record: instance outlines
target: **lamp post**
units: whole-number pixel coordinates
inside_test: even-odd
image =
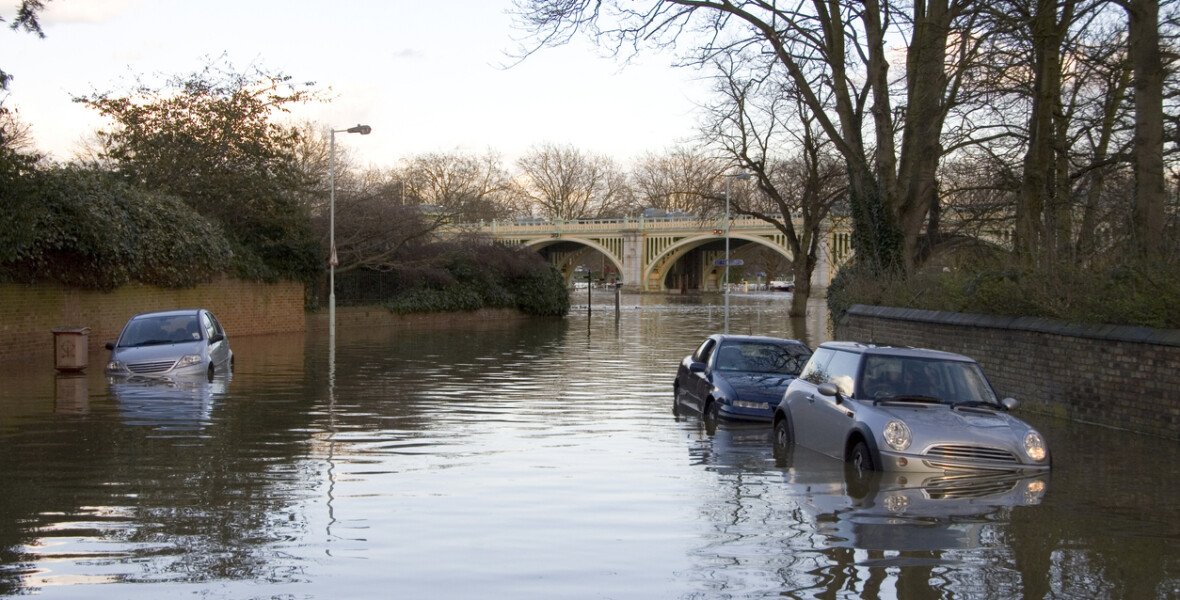
[[[730,239],[730,183],[732,179],[746,180],[750,178],[750,174],[743,172],[738,173],[726,176],[725,198],[726,202],[725,225],[725,265],[723,291],[724,301],[724,333],[729,334],[729,283]]]
[[[357,124],[357,126],[339,130],[331,129],[330,134],[330,164],[329,168],[330,188],[330,255],[329,259],[330,271],[329,311],[330,327],[330,340],[334,345],[336,323],[335,314],[335,298],[334,271],[338,261],[334,240],[335,192],[334,181],[335,177],[334,156],[335,134],[339,132],[352,133],[358,133],[362,135],[367,135],[372,132],[370,126]]]

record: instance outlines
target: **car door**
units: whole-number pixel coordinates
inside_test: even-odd
[[[828,455],[843,459],[843,445],[854,422],[855,406],[851,398],[854,394],[854,384],[859,365],[860,353],[834,350],[819,378],[813,375],[811,379],[821,379],[825,383],[835,383],[840,390],[839,396],[831,397],[820,394],[814,384],[808,387],[803,397],[793,402],[792,412],[795,412],[794,405],[800,406],[794,427],[800,443]]]
[[[209,346],[209,354],[211,363],[219,370],[223,367],[228,359],[229,349],[228,341],[218,322],[211,314],[206,311],[202,311],[201,316],[202,325],[205,330],[206,336]]]
[[[690,371],[684,382],[684,391],[689,397],[690,401],[702,410],[704,401],[713,387],[709,375],[710,370],[708,366],[713,353],[717,345],[717,339],[709,338],[699,347],[692,357],[692,361],[707,366],[704,370],[697,372]]]

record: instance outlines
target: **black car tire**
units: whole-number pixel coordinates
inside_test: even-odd
[[[712,435],[715,433],[719,419],[719,412],[718,403],[711,399],[706,402],[702,415],[702,420],[705,426],[707,435]]]
[[[863,441],[857,441],[848,454],[846,461],[859,471],[864,472],[871,471],[875,469],[872,456],[867,444]]]
[[[774,426],[773,437],[774,448],[776,452],[786,450],[793,442],[791,435],[790,426],[789,422],[785,417],[777,421]]]

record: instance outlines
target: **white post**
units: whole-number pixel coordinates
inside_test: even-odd
[[[729,297],[730,241],[730,183],[733,178],[744,180],[750,177],[749,173],[740,172],[735,174],[726,176],[725,199],[726,203],[725,224],[725,259],[724,284],[724,333],[729,334]]]
[[[330,129],[330,162],[329,169],[330,191],[330,254],[329,258],[330,272],[329,308],[330,330],[330,339],[334,346],[336,324],[335,309],[335,297],[334,274],[335,267],[338,260],[334,240],[334,194],[335,190],[334,181],[335,172],[334,161],[335,154],[334,149],[335,132],[358,133],[366,136],[372,131],[370,126],[357,124],[357,126],[339,130]]]
[[[334,275],[336,256],[334,241],[334,148],[335,129],[330,132],[330,166],[329,170],[330,188],[330,254],[329,258],[330,272],[329,312],[330,326],[330,345],[334,346],[336,324],[335,309],[335,298]]]
[[[725,222],[725,263],[723,281],[724,311],[724,333],[729,334],[729,290],[728,286],[729,280],[730,238],[730,188],[731,176],[726,176],[725,199],[726,203]]]

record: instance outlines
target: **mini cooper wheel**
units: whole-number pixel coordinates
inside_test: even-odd
[[[783,467],[788,466],[793,444],[791,436],[790,425],[786,418],[781,418],[775,424],[773,430],[773,452],[776,462],[776,466]]]
[[[864,441],[857,441],[848,454],[847,460],[858,472],[867,472],[875,469],[873,462],[872,456],[867,445]]]
[[[782,418],[775,423],[773,433],[773,441],[775,452],[784,451],[793,443],[789,423],[786,418]]]
[[[874,471],[872,457],[867,444],[863,441],[858,441],[848,453],[844,469],[848,496],[859,501],[867,497],[871,490],[873,478],[879,476]]]

